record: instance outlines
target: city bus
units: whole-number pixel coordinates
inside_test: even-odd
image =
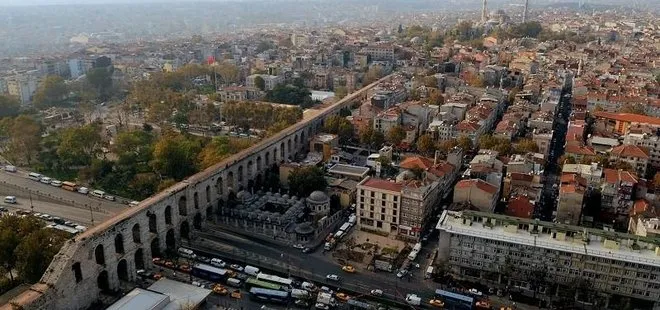
[[[227,277],[227,270],[218,268],[211,266],[203,264],[196,264],[192,266],[191,273],[194,276],[211,281],[215,282],[219,282],[223,280]]]
[[[290,287],[292,283],[292,280],[290,279],[268,274],[263,273],[259,273],[256,277],[257,280],[264,281],[280,285],[286,287]]]
[[[289,293],[284,291],[267,289],[263,288],[254,287],[249,290],[251,299],[263,302],[267,302],[283,304],[287,304],[289,301]]]
[[[62,188],[69,191],[76,191],[77,187],[77,185],[75,183],[67,181],[63,181],[65,182],[62,182]]]
[[[281,285],[276,284],[267,282],[265,281],[258,280],[255,278],[249,278],[245,281],[245,285],[247,289],[250,289],[254,287],[258,288],[262,288],[272,290],[284,290]]]
[[[447,291],[440,289],[436,289],[435,294],[436,298],[440,299],[445,302],[447,308],[458,309],[473,309],[475,305],[475,299],[469,296]]]

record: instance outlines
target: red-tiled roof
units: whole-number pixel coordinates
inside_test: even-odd
[[[628,171],[612,169],[604,169],[603,172],[605,181],[611,184],[615,184],[618,181],[632,183],[637,184],[639,179],[635,174]]]
[[[646,123],[658,126],[660,126],[660,118],[643,115],[628,113],[615,113],[600,111],[598,112],[594,112],[594,116],[597,118],[602,118],[615,120],[634,123]]]
[[[534,209],[534,205],[531,202],[528,197],[520,196],[515,197],[511,198],[505,211],[505,215],[512,216],[522,218],[532,218]]]
[[[410,156],[412,157],[407,157],[401,162],[399,166],[404,169],[409,169],[407,170],[413,169],[416,167],[418,167],[424,170],[426,170],[432,167],[433,166],[433,162],[431,159],[419,156]]]
[[[510,120],[501,120],[497,125],[495,131],[497,133],[504,133],[509,132],[514,130],[516,126],[516,124],[514,121]]]
[[[619,157],[635,157],[639,158],[648,159],[649,158],[648,151],[645,147],[634,145],[625,144],[614,147],[610,153]]]
[[[584,190],[580,187],[575,186],[577,185],[572,184],[562,184],[560,188],[560,193],[584,193]]]
[[[573,184],[577,185],[584,186],[586,187],[587,183],[586,179],[576,174],[570,173],[563,173],[560,178],[560,184]]]
[[[460,131],[466,131],[473,132],[479,129],[481,127],[480,126],[477,122],[473,122],[465,120],[463,120],[457,124],[457,129]]]
[[[481,190],[490,194],[494,194],[496,193],[498,189],[494,186],[482,180],[478,179],[470,179],[468,180],[463,180],[459,181],[456,185],[456,188],[466,188],[475,187]]]
[[[633,216],[640,214],[646,213],[651,216],[657,216],[656,210],[655,209],[649,202],[643,199],[640,199],[635,201],[632,209],[631,210],[630,215]]]
[[[389,181],[387,180],[375,178],[369,178],[369,179],[365,181],[362,185],[362,186],[367,187],[378,189],[386,190],[396,192],[400,192],[404,184]]]
[[[528,182],[532,182],[534,177],[534,176],[530,174],[513,172],[513,173],[510,174],[511,179],[514,180]]]
[[[579,144],[568,144],[566,147],[565,153],[570,154],[582,155],[591,156],[595,156],[596,154],[595,152],[591,147],[578,145]]]

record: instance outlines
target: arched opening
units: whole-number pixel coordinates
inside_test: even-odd
[[[298,146],[298,134],[296,134],[294,138],[294,147],[297,148]]]
[[[261,172],[262,170],[262,160],[261,156],[258,156],[256,160],[256,170],[257,170],[256,172],[257,174]]]
[[[248,186],[247,184],[248,191],[251,191],[254,187],[254,180],[250,179],[248,181]]]
[[[261,173],[260,173],[255,176],[254,185],[254,187],[257,189],[261,189],[263,186],[263,177]]]
[[[141,243],[140,227],[138,223],[135,223],[132,229],[132,234],[134,244],[135,243]]]
[[[198,192],[194,192],[193,198],[194,206],[195,209],[199,209],[199,201]]]
[[[117,234],[114,239],[115,252],[119,254],[123,254],[124,252],[124,243],[122,234]]]
[[[202,217],[201,213],[197,212],[194,217],[193,222],[193,227],[196,229],[201,229],[202,223]]]
[[[150,245],[150,249],[152,258],[161,257],[162,257],[162,253],[161,252],[159,238],[154,238],[151,243]]]
[[[219,196],[222,196],[223,194],[223,186],[224,186],[222,177],[218,177],[217,181],[216,182],[216,190]]]
[[[99,244],[95,249],[95,257],[96,263],[100,265],[105,265],[104,248],[102,244]]]
[[[234,189],[234,175],[233,171],[229,171],[227,174],[227,188],[230,189]]]
[[[109,291],[110,287],[109,286],[108,271],[104,270],[99,273],[99,274],[97,278],[97,287],[102,291],[100,292],[105,292]]]
[[[283,141],[280,146],[280,160],[284,160],[286,158],[285,151],[285,146]]]
[[[216,210],[217,214],[222,214],[223,208],[225,207],[225,203],[223,199],[219,199],[218,201]]]
[[[179,215],[182,216],[187,216],[187,200],[185,196],[181,196],[183,197],[180,197],[178,204]]]
[[[166,246],[167,250],[172,251],[174,251],[176,248],[176,241],[175,236],[174,229],[169,229],[166,234]]]
[[[77,283],[81,282],[83,278],[82,275],[81,266],[80,262],[77,262],[72,265],[72,271],[73,271],[76,282]]]
[[[142,248],[138,248],[135,253],[134,256],[135,266],[136,270],[145,269],[144,257],[143,250]]]
[[[238,174],[237,178],[238,180],[238,184],[239,186],[243,184],[244,175],[243,174],[243,166],[239,164],[237,172]]]
[[[206,216],[207,220],[208,220],[212,219],[213,213],[213,209],[211,205],[209,205],[206,209]]]
[[[149,218],[149,231],[152,233],[157,233],[157,224],[156,215],[150,211],[149,212],[148,210],[147,215]]]
[[[189,240],[190,234],[190,229],[189,225],[187,221],[183,221],[181,224],[180,229],[180,237],[183,239]]]
[[[125,259],[121,259],[118,264],[117,267],[117,273],[119,280],[125,281],[129,281],[128,274],[128,265],[126,260]]]
[[[267,167],[269,166],[270,156],[270,152],[266,152],[265,155],[264,160],[265,158],[265,166]]]
[[[287,142],[287,154],[291,154],[292,152],[292,142],[290,138],[289,138]]]
[[[273,152],[273,164],[276,164],[278,161],[277,157],[278,153],[278,151],[276,147]]]
[[[167,205],[164,212],[165,222],[167,225],[171,225],[172,223],[172,207],[168,205]]]
[[[208,184],[205,189],[205,195],[207,204],[208,203],[211,201],[211,192],[210,187]]]

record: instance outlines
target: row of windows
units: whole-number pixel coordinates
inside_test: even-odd
[[[384,214],[388,214],[387,213],[385,208],[381,208],[380,211],[380,213]],[[390,210],[392,211],[391,214],[395,216],[398,214],[397,210]],[[374,205],[370,206],[369,211],[371,211],[373,213],[375,210]],[[360,208],[361,210],[365,210],[365,206],[364,204],[360,204]],[[361,213],[362,215],[362,212]]]

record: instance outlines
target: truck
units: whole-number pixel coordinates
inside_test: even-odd
[[[259,268],[247,265],[246,265],[244,269],[244,272],[249,275],[252,276],[256,276],[259,274],[260,270]]]
[[[341,226],[339,230],[341,231],[345,231],[344,232],[348,230],[350,227],[350,223],[347,222],[345,223]]]
[[[415,294],[407,294],[406,297],[406,301],[409,305],[418,306],[421,304],[421,298]]]

